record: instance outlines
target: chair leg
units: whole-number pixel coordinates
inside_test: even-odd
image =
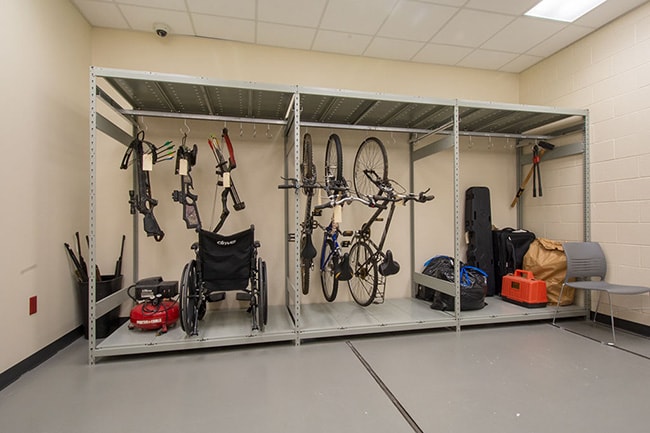
[[[594,315],[593,320],[593,321],[595,324],[597,313],[598,315],[599,307],[602,293],[603,292],[599,291],[598,300],[597,299],[597,304]]]
[[[561,287],[561,290],[559,295],[554,313],[552,324],[555,325],[556,317],[559,310],[560,305],[560,301],[562,297],[563,291],[565,286],[564,282]]]
[[[608,300],[610,307],[610,318],[612,331],[613,339],[613,344],[616,345],[616,340],[614,322],[613,312],[613,308],[610,295],[607,291]]]

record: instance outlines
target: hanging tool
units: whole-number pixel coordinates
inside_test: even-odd
[[[540,198],[543,195],[542,190],[541,178],[541,174],[539,165],[540,161],[540,156],[539,154],[540,150],[538,144],[533,147],[533,197],[537,197],[537,191],[539,188],[539,194]]]
[[[535,162],[535,155],[533,155],[533,165],[530,169],[528,173],[521,184],[510,206],[513,207],[517,204],[527,185],[533,175],[535,170],[539,170],[539,166],[539,162],[546,151],[554,150],[555,146],[554,144],[544,141],[540,141],[535,145],[541,147],[541,149],[538,149],[537,158],[538,162],[536,167]],[[540,197],[541,195],[541,184],[540,186]],[[539,176],[541,181],[541,176]]]
[[[121,275],[121,272],[123,255],[125,240],[125,235],[122,235],[120,254],[115,266],[114,277],[116,278]]]

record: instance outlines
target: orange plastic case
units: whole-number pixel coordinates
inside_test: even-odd
[[[546,306],[548,302],[546,287],[546,282],[542,280],[538,280],[534,279],[533,273],[525,270],[516,269],[514,274],[509,274],[502,277],[502,284],[501,297],[506,301],[529,308],[541,308]]]

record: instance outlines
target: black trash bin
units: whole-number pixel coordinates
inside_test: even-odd
[[[120,305],[113,309],[101,317],[96,318],[96,338],[105,338],[117,329],[120,325]],[[101,280],[96,282],[96,302],[118,291],[122,288],[122,284],[123,276],[107,275],[102,275]],[[88,325],[88,306],[89,282],[78,282],[77,285],[79,296],[80,307],[82,314],[84,330],[84,337],[88,339],[89,326]]]

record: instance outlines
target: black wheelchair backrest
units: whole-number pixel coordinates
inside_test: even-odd
[[[254,240],[254,226],[241,232],[226,236],[203,230],[199,230],[199,247],[197,253],[197,258],[202,280],[206,287],[212,290],[242,290],[247,287],[253,266]]]

